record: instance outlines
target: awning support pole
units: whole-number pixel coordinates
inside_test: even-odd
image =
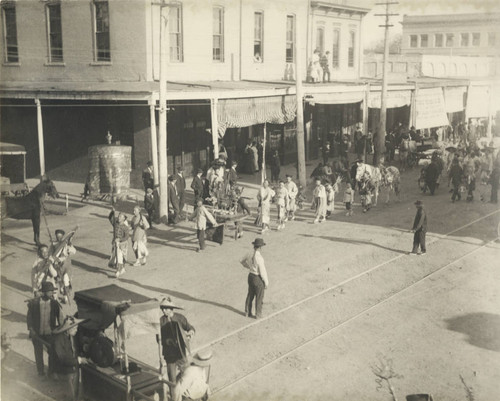
[[[39,152],[40,170],[40,174],[42,177],[45,173],[45,169],[44,146],[43,124],[41,106],[40,100],[36,97],[35,102],[37,110],[37,124],[38,142]]]
[[[157,188],[159,184],[159,175],[158,170],[159,172],[158,161],[158,145],[156,123],[155,111],[156,105],[156,101],[153,97],[149,100],[150,112],[150,128],[151,148],[153,168],[154,183],[154,187]]]
[[[212,98],[211,101],[211,128],[214,157],[214,160],[219,158],[218,125],[218,109],[217,111],[218,103],[218,99],[216,98]]]

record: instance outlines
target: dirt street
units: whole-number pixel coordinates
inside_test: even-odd
[[[395,376],[391,381],[399,400],[412,393],[431,393],[435,400],[469,400],[465,385],[472,389],[474,400],[492,401],[500,398],[498,387],[500,372],[500,274],[498,267],[500,244],[495,242],[500,215],[498,206],[479,201],[451,203],[447,187],[441,186],[434,197],[421,195],[417,187],[417,170],[403,174],[402,202],[384,203],[364,214],[356,204],[354,217],[346,217],[339,193],[333,218],[321,224],[312,224],[314,214],[307,205],[283,231],[277,232],[275,220],[271,232],[262,236],[267,244],[263,249],[270,282],[264,301],[264,318],[259,320],[244,318],[244,302],[247,290],[247,272],[238,262],[251,249],[251,242],[258,234],[252,219],[246,220],[244,237],[235,242],[229,229],[222,247],[210,242],[207,251],[196,253],[197,244],[192,223],[183,222],[180,227],[160,227],[149,231],[150,258],[146,267],[127,267],[127,273],[118,281],[107,266],[112,230],[107,220],[109,208],[101,204],[80,204],[72,195],[69,214],[64,217],[62,201],[51,202],[48,219],[51,229],[80,227],[75,242],[78,253],[73,257],[73,284],[75,291],[114,283],[145,295],[159,298],[168,295],[185,308],[184,313],[196,328],[193,350],[212,347],[214,354],[210,380],[214,400],[390,400],[387,383],[383,381],[379,389],[373,369],[384,364],[392,365]],[[58,386],[36,379],[32,346],[28,339],[25,322],[26,300],[30,294],[30,269],[35,257],[30,222],[6,220],[2,232],[2,308],[12,313],[2,318],[2,330],[11,336],[13,353],[11,371],[2,371],[2,400],[58,398]],[[413,236],[409,231],[413,222],[416,198],[424,201],[429,220],[428,249],[426,256],[408,256]],[[144,335],[130,341],[130,354],[156,367],[158,358],[154,337]],[[26,386],[35,389],[30,395],[16,396]],[[133,203],[120,205],[130,214]],[[255,191],[249,186],[245,193],[253,198]],[[42,238],[49,239],[42,223]]]

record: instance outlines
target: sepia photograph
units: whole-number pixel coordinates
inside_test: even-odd
[[[493,0],[0,0],[1,23],[0,104],[0,147],[1,401],[500,401],[500,209],[498,201],[500,178],[500,1]]]

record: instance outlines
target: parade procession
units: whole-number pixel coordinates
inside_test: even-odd
[[[409,0],[377,2],[371,0],[175,1],[54,0],[46,1],[1,0],[3,62],[0,66],[1,322],[1,399],[7,401],[372,400],[441,401],[497,400],[500,344],[500,207],[500,15],[494,1],[416,3]]]

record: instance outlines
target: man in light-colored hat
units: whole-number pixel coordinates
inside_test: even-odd
[[[414,203],[417,209],[412,230],[410,231],[414,233],[413,247],[412,251],[409,255],[424,255],[426,252],[426,244],[425,240],[427,228],[427,218],[426,213],[423,206],[423,201],[418,200]],[[419,246],[421,250],[421,253],[418,253]]]
[[[27,325],[29,331],[29,335],[33,343],[36,365],[39,377],[44,375],[43,347],[46,345],[48,354],[48,373],[52,376],[54,369],[54,354],[52,346],[52,332],[60,323],[63,319],[62,313],[60,305],[54,297],[57,292],[57,290],[53,283],[49,281],[44,281],[41,286],[41,297],[36,297],[28,302]]]
[[[78,319],[72,316],[67,316],[64,321],[60,326],[53,330],[53,345],[55,357],[55,373],[66,376],[69,387],[69,391],[73,400],[78,399],[79,386],[79,376],[77,373],[79,368],[78,357],[78,352],[74,340],[77,330],[79,324],[84,322],[88,319]]]
[[[162,299],[160,305],[163,315],[160,319],[160,324],[162,348],[163,356],[167,365],[168,380],[174,383],[177,375],[177,365],[186,360],[189,353],[190,341],[195,333],[195,328],[190,324],[185,316],[174,311],[182,308],[174,304],[170,297]]]
[[[249,260],[248,291],[245,304],[245,317],[254,317],[258,319],[262,317],[262,307],[265,289],[267,289],[269,284],[266,267],[265,266],[264,260],[260,252],[261,248],[266,245],[262,238],[256,238],[252,243],[254,247],[253,255],[248,255],[247,259]],[[252,316],[252,308],[254,297],[255,299],[256,307],[256,314]]]
[[[180,401],[184,398],[193,400],[198,399],[207,399],[210,394],[210,389],[208,384],[210,360],[212,357],[212,350],[204,350],[198,352],[192,359],[189,365],[184,365],[173,392],[173,401]]]

